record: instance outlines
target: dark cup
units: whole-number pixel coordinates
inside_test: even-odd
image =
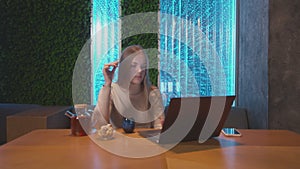
[[[85,136],[87,135],[83,128],[82,127],[80,123],[78,118],[76,117],[72,117],[71,120],[71,134],[74,136]]]
[[[125,133],[133,133],[135,128],[135,121],[132,119],[127,118],[123,118],[122,127]]]

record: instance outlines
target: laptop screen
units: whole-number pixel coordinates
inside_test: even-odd
[[[236,96],[212,96],[208,97],[192,97],[172,98],[168,107],[166,111],[166,115],[162,130],[160,136],[160,143],[165,142],[189,141],[196,140],[200,142],[204,142],[209,138],[219,136],[220,133],[229,113],[234,100]]]

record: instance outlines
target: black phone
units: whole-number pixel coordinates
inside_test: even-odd
[[[236,128],[224,128],[223,127],[222,132],[225,136],[241,136],[240,130],[239,132]]]

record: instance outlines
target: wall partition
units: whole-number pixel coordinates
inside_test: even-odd
[[[236,0],[161,0],[159,4],[160,11],[157,19],[159,20],[158,30],[159,34],[159,44],[158,48],[159,52],[159,64],[158,62],[159,73],[158,84],[163,95],[166,105],[171,97],[231,95],[235,95],[235,72],[236,50]],[[118,21],[120,18],[120,4],[119,0],[93,0],[92,19],[92,61],[93,71],[92,82],[93,86],[92,93],[92,99],[94,104],[96,103],[99,90],[104,83],[104,79],[102,75],[102,69],[104,64],[115,60],[119,57],[121,47],[119,42],[122,38],[120,34],[121,27]]]
[[[160,89],[167,102],[172,97],[202,96],[231,95],[235,95],[235,72],[236,50],[236,0],[164,0],[160,2],[160,15],[159,19],[160,25],[160,60],[159,64],[160,72]]]
[[[104,83],[104,78],[102,74],[102,70],[105,63],[109,63],[115,61],[119,58],[120,48],[120,25],[119,21],[120,15],[120,10],[119,0],[92,0],[92,15],[91,38],[91,49],[92,53],[91,57],[92,63],[92,103],[96,104],[99,91]]]

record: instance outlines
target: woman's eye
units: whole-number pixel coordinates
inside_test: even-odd
[[[133,68],[137,68],[138,67],[142,69],[143,70],[147,69],[147,65],[143,65],[141,66],[137,64],[131,64],[132,69]]]

